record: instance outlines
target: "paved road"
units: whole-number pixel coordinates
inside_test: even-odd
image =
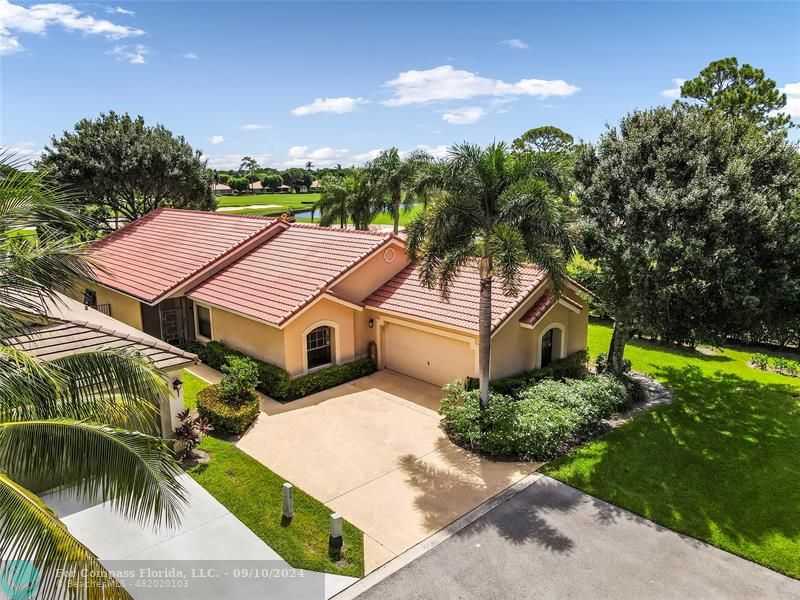
[[[713,599],[800,598],[800,582],[672,531],[587,495],[547,477],[543,477],[518,494],[361,595],[359,599],[522,599],[575,598],[651,599],[692,598]]]

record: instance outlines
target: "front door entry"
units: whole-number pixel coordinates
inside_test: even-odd
[[[552,362],[553,339],[554,333],[554,329],[549,329],[543,336],[541,342],[541,367],[543,368],[549,366]]]

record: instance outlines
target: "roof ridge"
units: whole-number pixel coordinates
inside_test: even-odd
[[[222,217],[226,217],[245,218],[253,220],[276,221],[280,218],[271,216],[252,214],[246,214],[236,213],[229,211],[209,211],[198,209],[191,209],[168,207],[160,207],[148,214],[158,211],[163,212],[186,213],[190,213],[210,215]]]

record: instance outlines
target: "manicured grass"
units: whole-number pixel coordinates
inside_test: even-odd
[[[212,437],[206,437],[200,447],[211,455],[209,463],[191,468],[188,473],[231,512],[293,567],[357,577],[364,575],[363,548],[363,535],[355,526],[345,521],[343,531],[344,547],[341,561],[333,562],[328,555],[329,516],[333,511],[298,488],[294,489],[295,515],[289,524],[282,523],[282,486],[285,480],[236,447],[233,443]]]
[[[243,207],[255,205],[278,205],[286,207],[292,206],[299,210],[301,207],[318,201],[321,193],[293,194],[244,194],[236,196],[218,196],[217,201],[218,207]]]
[[[657,378],[675,391],[675,402],[641,415],[624,426],[560,458],[542,469],[550,476],[677,531],[682,532],[796,578],[800,578],[800,380],[753,369],[747,364],[752,352],[746,349],[726,348],[711,356],[634,341],[625,350],[635,369]],[[589,345],[592,356],[607,350],[612,330],[606,326],[590,325]]]
[[[411,208],[410,210],[406,211],[401,210],[400,217],[400,225],[405,226],[422,210],[422,206],[418,205]],[[374,224],[379,224],[388,225],[393,224],[393,217],[388,213],[379,213],[372,222]],[[313,220],[309,218],[301,218],[297,220],[300,222],[319,222],[319,217],[317,213]]]
[[[206,381],[196,376],[187,370],[183,370],[181,378],[183,382],[183,387],[184,407],[188,409],[192,409],[196,408],[196,397],[199,391],[208,385]]]

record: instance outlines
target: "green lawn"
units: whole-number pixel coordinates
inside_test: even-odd
[[[211,455],[208,464],[199,465],[188,470],[191,476],[260,538],[271,547],[293,567],[358,577],[364,575],[363,533],[347,521],[344,525],[344,551],[341,561],[333,562],[328,555],[329,516],[334,511],[298,488],[294,490],[295,515],[290,524],[282,523],[282,485],[286,480],[271,471],[262,464],[237,448],[233,443],[214,437],[206,437],[200,447]],[[184,369],[182,376],[185,407],[196,408],[196,394],[209,384]]]
[[[675,402],[643,414],[624,426],[544,467],[546,474],[670,528],[702,540],[796,578],[800,578],[800,380],[753,369],[747,363],[752,353],[744,349],[726,348],[713,356],[667,348],[639,341],[628,345],[626,354],[636,370],[655,376],[675,391]],[[607,350],[612,330],[604,325],[590,325],[589,345],[592,356]]]
[[[344,547],[341,559],[336,563],[328,557],[329,516],[334,511],[299,489],[294,490],[295,515],[289,524],[282,523],[282,486],[285,480],[239,449],[233,443],[213,437],[206,437],[200,447],[211,455],[210,462],[189,469],[189,474],[252,531],[272,548],[293,567],[357,577],[364,575],[363,548],[363,533],[351,524],[345,521],[343,531]]]
[[[192,409],[196,408],[196,396],[199,391],[208,385],[206,381],[198,377],[186,370],[183,370],[182,373],[184,405],[185,408]]]
[[[400,225],[403,226],[407,225],[422,209],[422,205],[417,205],[406,211],[401,209],[400,218]],[[374,224],[379,224],[388,225],[394,222],[390,213],[379,213],[372,222]],[[318,222],[320,217],[316,214],[314,219],[306,218],[301,218],[297,220],[300,222]]]
[[[217,201],[218,207],[244,207],[254,205],[279,205],[285,207],[293,206],[297,209],[309,203],[314,203],[318,201],[320,197],[320,193],[307,193],[305,194],[246,194],[235,196],[218,196]]]

